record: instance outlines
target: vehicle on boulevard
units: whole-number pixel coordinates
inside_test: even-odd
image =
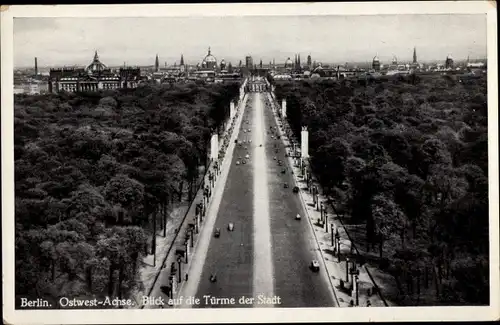
[[[236,165],[240,165],[240,161],[238,159],[236,162]]]
[[[286,183],[284,183],[284,188],[288,188],[290,186]]]
[[[215,237],[218,238],[220,237],[220,228],[216,228],[214,234]]]
[[[234,229],[234,225],[232,222],[228,224],[228,229],[229,231],[233,231]]]
[[[281,172],[283,174],[287,173],[286,172],[286,169],[282,169]]]
[[[246,154],[245,158],[248,159],[250,158],[249,154]]]
[[[297,214],[295,218],[297,220],[301,220],[301,218],[300,214]]]
[[[212,283],[217,281],[217,279],[216,274],[211,274],[210,278],[210,282],[212,282]]]
[[[314,272],[318,272],[320,268],[319,263],[317,260],[312,260],[311,263],[311,268]]]
[[[244,160],[243,159],[242,164],[246,164],[246,160]]]
[[[299,191],[299,189],[296,185],[293,189],[293,193],[298,193]]]

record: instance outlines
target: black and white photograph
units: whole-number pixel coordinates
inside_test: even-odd
[[[300,3],[25,6],[2,6],[2,209],[4,322],[15,324],[75,324],[228,322],[450,320],[499,320],[498,105],[496,5],[488,1],[431,1],[427,2]]]

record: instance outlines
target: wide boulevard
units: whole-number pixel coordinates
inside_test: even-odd
[[[212,222],[206,225],[192,258],[189,279],[182,288],[181,295],[200,298],[200,305],[182,307],[202,308],[249,307],[335,307],[332,290],[322,268],[318,273],[309,269],[312,259],[320,260],[318,248],[307,219],[296,220],[294,216],[305,214],[299,195],[293,193],[294,184],[284,145],[278,136],[277,125],[266,93],[247,93],[246,104],[236,128],[238,142],[235,146],[231,157],[226,181],[219,186],[218,200],[214,198]],[[220,298],[234,298],[235,304],[225,304]],[[215,228],[220,228],[220,237],[214,237]],[[228,223],[234,223],[234,231],[228,231]],[[217,282],[211,282],[209,277],[216,274]],[[211,300],[203,297],[215,297]]]

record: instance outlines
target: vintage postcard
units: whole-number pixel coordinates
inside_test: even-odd
[[[296,3],[151,5],[1,6],[2,135],[3,315],[6,324],[52,324],[305,322],[491,320],[499,319],[499,280],[497,41],[496,3],[491,1]]]

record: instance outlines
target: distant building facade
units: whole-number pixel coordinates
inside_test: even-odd
[[[50,69],[48,84],[48,91],[52,93],[57,93],[63,91],[69,92],[92,91],[97,91],[105,89],[136,88],[142,79],[140,68],[120,68],[118,73],[114,72],[101,62],[96,50],[93,60],[90,65],[85,68],[66,68]]]
[[[251,56],[246,56],[245,61],[245,67],[248,69],[252,69],[253,67],[253,60]]]
[[[375,56],[373,59],[372,64],[372,69],[376,71],[380,71],[381,67],[380,61],[378,57],[379,56]]]

